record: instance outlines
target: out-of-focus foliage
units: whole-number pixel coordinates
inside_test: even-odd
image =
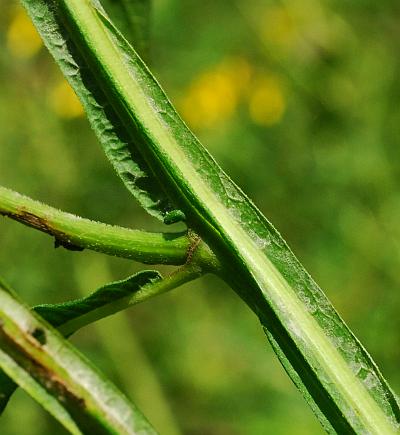
[[[383,370],[394,390],[400,391],[398,367],[400,356],[400,280],[398,272],[400,261],[400,41],[399,29],[400,7],[398,2],[295,0],[208,1],[154,0],[151,54],[154,70],[184,117],[221,164],[275,224]],[[219,281],[210,278],[155,299],[77,333],[73,341],[129,395],[163,434],[213,435],[317,434],[323,431],[269,349],[255,319],[237,297]],[[98,220],[147,229],[159,228],[133,202],[104,158],[77,102],[16,1],[0,0],[0,183],[61,208]],[[111,279],[120,279],[140,269],[139,265],[89,252],[70,252],[54,248],[49,238],[19,224],[0,219],[0,271],[29,304],[57,302],[86,294]],[[35,435],[63,433],[56,423],[20,390],[0,421],[2,434]]]

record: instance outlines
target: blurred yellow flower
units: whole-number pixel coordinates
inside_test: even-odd
[[[241,101],[247,104],[252,121],[260,125],[269,126],[279,122],[285,111],[286,103],[282,85],[278,77],[272,74],[265,74],[257,77],[252,67],[245,58],[238,57],[236,58],[228,58],[213,68],[200,74],[192,83],[179,103],[179,109],[188,125],[195,129],[210,128],[220,124],[229,119],[234,113]]]
[[[251,75],[251,67],[245,59],[241,58],[234,58],[225,60],[215,67],[199,75],[192,83],[184,96],[179,103],[179,108],[184,118],[192,128],[209,128],[230,118],[235,111],[238,104],[241,93],[248,87]]]
[[[252,68],[247,59],[242,57],[233,57],[225,60],[220,64],[219,69],[224,72],[225,75],[228,76],[238,92],[242,92],[246,91],[250,83],[253,73]]]
[[[8,49],[15,57],[27,59],[32,57],[38,53],[42,46],[42,41],[26,12],[22,7],[17,7],[13,18],[9,26],[7,33],[7,45]]]
[[[256,124],[268,126],[278,123],[281,119],[285,111],[286,103],[282,86],[279,79],[272,75],[265,75],[256,82],[249,95],[249,113],[251,118]]]
[[[66,80],[61,80],[52,90],[49,97],[49,101],[50,105],[56,114],[62,118],[70,119],[78,117],[83,115],[84,111],[82,106],[78,98],[69,84]]]

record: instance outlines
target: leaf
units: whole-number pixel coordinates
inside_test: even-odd
[[[72,334],[84,324],[90,323],[90,317],[94,318],[98,317],[98,311],[111,303],[115,303],[129,297],[144,286],[162,278],[157,271],[142,271],[126,279],[107,284],[88,296],[83,298],[57,304],[44,304],[33,307],[34,311],[41,316],[53,326],[57,328],[64,325],[64,330],[69,330],[68,335]],[[114,312],[119,310],[117,305]],[[76,329],[70,328],[75,325]]]
[[[101,144],[108,158],[127,188],[150,214],[161,219],[170,211],[175,209],[165,194],[163,186],[154,175],[142,156],[140,139],[124,122],[106,97],[90,67],[87,59],[83,57],[79,50],[79,43],[75,43],[70,37],[64,21],[60,20],[59,9],[59,2],[54,0],[21,0],[37,28],[45,44],[60,67],[66,78],[80,99],[86,111],[89,121]],[[130,9],[134,8],[132,2]]]
[[[18,301],[16,297],[0,285],[0,366],[6,374],[21,386],[50,412],[73,434],[85,433],[152,434],[156,433],[142,415],[113,384],[106,380],[104,376],[63,337],[35,313]]]
[[[106,310],[108,305],[107,315],[113,314],[109,310],[109,305],[113,304],[115,312],[121,309],[121,305],[127,307],[125,299],[130,297],[134,293],[147,284],[153,283],[161,278],[160,274],[156,271],[142,271],[126,279],[118,281],[105,285],[87,297],[58,304],[41,304],[32,309],[55,328],[63,326],[65,331],[64,336],[69,336],[82,327],[101,317],[101,309]],[[11,396],[17,387],[16,383],[9,378],[4,371],[0,370],[0,414],[3,412]],[[0,281],[0,286],[7,288],[4,283]]]
[[[106,0],[102,2],[105,9],[112,20],[131,44],[135,46],[138,53],[144,59],[148,59],[149,55],[150,14],[151,8],[151,0]]]
[[[299,262],[276,230],[255,206],[221,169],[181,120],[155,79],[139,57],[105,15],[87,0],[63,0],[59,11],[68,24],[71,38],[78,42],[84,57],[90,59],[91,72],[98,78],[107,97],[115,109],[140,139],[142,155],[153,172],[163,184],[168,193],[185,213],[189,226],[195,229],[209,244],[225,265],[224,279],[228,281],[259,317],[275,350],[288,372],[328,431],[344,431],[363,433],[394,433],[400,421],[400,411],[396,398],[370,357],[336,312],[326,297]]]

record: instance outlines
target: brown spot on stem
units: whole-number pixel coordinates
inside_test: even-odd
[[[78,406],[82,411],[86,408],[85,401],[82,397],[77,396],[65,383],[63,379],[56,373],[42,363],[35,352],[29,352],[29,345],[32,345],[32,335],[35,336],[35,331],[44,332],[41,328],[36,328],[31,334],[21,331],[22,339],[26,339],[25,344],[27,350],[21,342],[21,337],[17,340],[5,330],[4,324],[0,324],[0,342],[1,346],[14,360],[17,364],[23,368],[39,383],[62,403],[69,409],[74,409],[75,413]],[[36,345],[35,348],[38,351],[44,352],[41,346]],[[35,340],[37,344],[37,336]]]
[[[61,231],[53,227],[52,225],[46,218],[38,216],[22,208],[15,212],[6,212],[2,211],[1,214],[19,222],[26,225],[48,234],[55,237],[55,248],[61,246],[66,249],[74,251],[82,251],[84,248],[76,245],[72,243],[68,235]]]

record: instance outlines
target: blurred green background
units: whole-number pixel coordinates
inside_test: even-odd
[[[400,73],[400,5],[399,1],[247,0],[154,0],[152,14],[151,62],[154,72],[183,116],[219,162],[274,223],[376,361],[395,391],[400,391],[400,273]],[[101,368],[139,406],[163,435],[216,435],[319,434],[323,431],[275,358],[256,319],[236,295],[220,281],[210,277],[181,288],[83,330],[72,338],[77,347]],[[110,168],[77,102],[16,0],[0,0],[0,184],[68,211],[105,222],[157,231],[161,227],[138,207]],[[112,279],[124,278],[142,266],[87,251],[77,252],[55,249],[49,237],[4,218],[0,219],[0,273],[29,304],[61,301],[85,294]],[[0,422],[1,435],[42,435],[66,432],[22,391],[17,391]]]

